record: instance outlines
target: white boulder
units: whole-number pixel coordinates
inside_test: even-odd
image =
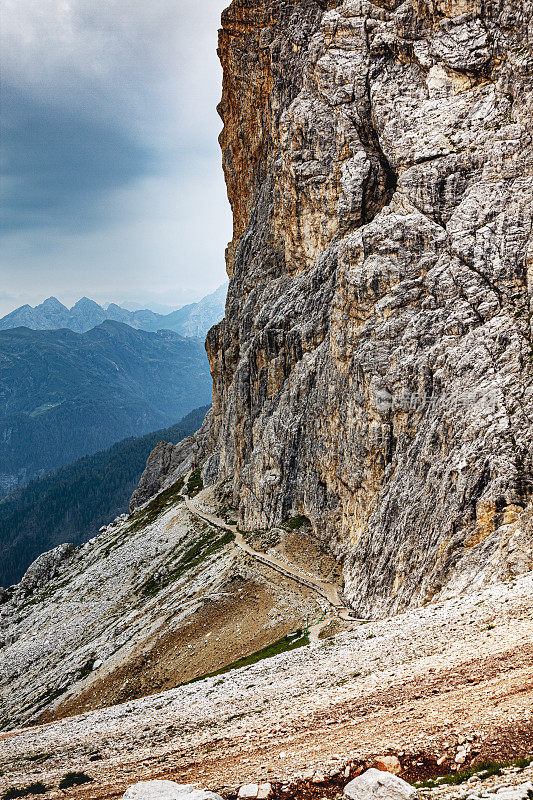
[[[140,782],[129,787],[123,795],[123,800],[223,800],[218,794],[201,789],[197,789],[191,784],[179,784],[175,782],[166,780],[154,780],[148,781]]]
[[[247,784],[241,786],[238,793],[238,797],[242,800],[251,800],[257,798],[259,790],[259,786],[256,784]]]
[[[494,800],[528,800],[528,799],[533,791],[533,785],[530,781],[517,786],[503,786],[498,788],[495,795],[493,795]]]
[[[260,784],[246,784],[241,786],[238,793],[239,800],[267,800],[271,793],[272,788],[270,783],[262,783]]]
[[[350,800],[414,800],[417,795],[416,789],[399,777],[390,773],[371,768],[348,783],[344,789],[344,797]]]

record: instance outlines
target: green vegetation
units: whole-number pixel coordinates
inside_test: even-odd
[[[305,516],[301,515],[289,519],[283,523],[282,527],[290,531],[297,530],[305,526],[311,526],[311,521]]]
[[[42,794],[47,792],[48,788],[41,782],[34,782],[25,787],[11,787],[4,792],[2,796],[2,800],[11,800],[14,798],[25,797],[29,795]]]
[[[59,789],[66,789],[75,786],[81,785],[93,781],[91,777],[82,772],[68,772],[59,783]]]
[[[489,762],[484,762],[476,764],[462,770],[417,783],[417,788],[433,788],[437,786],[445,784],[450,785],[460,785],[475,775],[482,781],[494,776],[498,776],[502,775],[502,770],[511,767],[516,767],[523,770],[528,766],[533,757],[531,756],[503,763]]]
[[[12,493],[0,503],[0,586],[18,581],[32,561],[42,553],[68,541],[79,545],[96,533],[100,527],[127,510],[130,497],[137,485],[149,454],[160,440],[178,443],[200,427],[208,407],[202,407],[192,412],[176,425],[138,438],[130,438],[116,444],[108,450],[81,459]]]
[[[211,673],[206,674],[180,685],[186,685],[211,677],[221,675],[232,670],[247,666],[272,657],[281,653],[290,651],[308,644],[309,641],[301,629],[294,634],[286,636],[259,650]]]
[[[189,496],[193,496],[203,489],[203,483],[201,475],[201,467],[197,467],[191,474],[188,480],[187,485],[187,492]]]

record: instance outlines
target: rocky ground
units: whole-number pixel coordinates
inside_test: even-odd
[[[129,518],[121,517],[86,544],[76,549],[66,545],[38,559],[19,585],[3,593],[0,604],[0,720],[4,729],[36,720],[45,721],[159,692],[215,671],[288,635],[323,613],[319,598],[310,590],[255,562],[235,546],[232,535],[207,525],[189,513],[177,491],[171,488]]]
[[[68,793],[87,800],[119,796],[127,786],[139,780],[161,778],[201,785],[231,797],[242,783],[269,781],[277,796],[333,797],[350,777],[385,755],[397,758],[401,775],[411,782],[466,767],[477,760],[506,761],[533,752],[533,573],[386,620],[366,624],[313,646],[303,647],[248,667],[142,699],[39,726],[3,733],[0,740],[0,791],[39,780],[54,788],[66,771],[81,770],[94,780]],[[437,797],[465,796],[473,784],[430,790]],[[509,773],[503,780],[523,782],[530,774]],[[62,795],[57,788],[50,789],[50,799]]]

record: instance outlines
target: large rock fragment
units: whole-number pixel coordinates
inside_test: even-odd
[[[417,795],[415,788],[397,776],[377,769],[371,768],[346,785],[343,796],[349,800],[413,800]]]
[[[400,760],[396,756],[390,755],[386,755],[380,757],[375,760],[374,765],[377,769],[383,771],[391,773],[396,775],[400,773],[402,768]]]
[[[270,783],[262,783],[258,784],[247,784],[243,785],[239,788],[238,797],[241,800],[267,800],[271,794],[272,788]]]
[[[168,443],[164,441],[160,442],[151,453],[147,461],[146,467],[141,477],[138,487],[134,492],[130,500],[130,511],[133,512],[161,491],[172,485],[189,472],[191,465],[202,461],[212,445],[210,438],[211,424],[211,411],[209,411],[200,430],[192,437],[188,437],[177,444]]]
[[[127,789],[123,796],[123,800],[223,800],[218,794],[201,789],[197,789],[191,784],[180,784],[167,780],[155,780],[140,782],[133,785]]]
[[[437,32],[431,43],[431,51],[448,66],[457,70],[476,70],[483,66],[488,60],[490,56],[488,45],[488,34],[482,22],[478,19],[474,19],[471,14],[465,14],[453,19],[444,19],[440,24]]]
[[[70,558],[75,549],[73,543],[67,543],[61,545],[54,549],[41,554],[29,567],[19,584],[18,589],[26,593],[30,593],[36,589],[42,587],[51,580],[59,575],[63,568]]]

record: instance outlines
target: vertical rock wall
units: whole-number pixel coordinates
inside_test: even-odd
[[[230,283],[225,321],[210,332],[207,344],[214,380],[213,415],[208,424],[211,453],[205,471],[211,478],[231,480],[243,528],[265,527],[303,513],[343,560],[347,594],[360,613],[385,614],[479,582],[533,568],[531,511],[533,402],[531,376],[533,341],[531,328],[532,252],[532,0],[347,0],[329,3],[312,0],[235,0],[224,14],[219,50],[224,69],[222,150],[229,196],[234,213],[234,237],[227,254]]]

